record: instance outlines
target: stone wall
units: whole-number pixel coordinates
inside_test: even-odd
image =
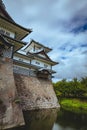
[[[27,68],[22,67],[14,65],[13,68],[13,72],[19,74],[27,76],[31,76],[36,77],[36,72],[35,74],[34,70]]]
[[[24,121],[22,111],[20,106],[21,105],[17,104],[16,100],[17,102],[17,93],[14,80],[13,71],[13,64],[11,59],[7,58],[1,58],[0,56],[0,128],[1,130],[4,129],[13,127],[19,125],[23,125],[24,123]]]
[[[0,57],[0,130],[17,126],[24,125],[24,119],[23,115],[22,110],[29,110],[40,109],[51,108],[55,108],[59,107],[58,101],[56,97],[55,93],[53,89],[52,83],[50,80],[46,79],[42,79],[35,77],[32,76],[32,78],[30,75],[28,76],[20,74],[14,73],[14,76],[13,73],[13,64],[12,60],[8,58],[4,58]]]
[[[14,74],[15,81],[17,89],[18,95],[20,99],[21,105],[23,110],[31,110],[35,109],[50,108],[55,108],[59,107],[58,101],[54,91],[53,89],[52,82],[50,80],[42,79],[39,78],[39,79],[36,77],[31,77],[18,74]]]

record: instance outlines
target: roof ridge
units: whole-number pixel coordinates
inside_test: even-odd
[[[6,9],[6,7],[3,1],[4,0],[0,0],[0,7],[6,17],[6,19],[8,19],[13,22],[15,22],[9,14]]]
[[[0,0],[0,6],[1,6],[5,9],[6,9],[5,5],[2,0]]]

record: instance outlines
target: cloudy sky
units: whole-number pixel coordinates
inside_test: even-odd
[[[24,40],[28,42],[29,42],[31,38],[53,49],[53,51],[49,53],[50,57],[54,60],[60,63],[54,67],[52,68],[58,72],[55,75],[55,81],[63,79],[63,78],[70,79],[77,77],[78,79],[82,77],[87,76],[87,0],[3,0],[7,10],[14,20],[19,24],[27,28],[29,28],[33,29],[33,32],[25,39]]]

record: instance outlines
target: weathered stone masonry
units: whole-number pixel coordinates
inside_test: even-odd
[[[24,124],[24,120],[21,107],[20,106],[20,105],[15,102],[17,97],[17,93],[14,79],[13,72],[13,63],[11,59],[7,58],[1,58],[0,56],[0,129],[10,128],[18,125],[22,125]]]
[[[59,107],[58,105],[56,96],[53,89],[52,83],[50,80],[46,79],[42,79],[35,77],[27,76],[15,73],[13,74],[13,63],[12,59],[11,59],[7,57],[6,58],[2,57],[4,58],[0,58],[0,129],[10,128],[18,125],[22,125],[24,124],[24,120],[22,110],[29,110],[47,108],[55,108]],[[19,100],[18,104],[17,101],[17,100]]]
[[[55,108],[59,107],[58,101],[56,97],[55,92],[54,92],[51,80],[47,79],[43,79],[35,77],[25,76],[20,74],[16,74],[15,72],[14,76],[17,90],[19,98],[21,102],[22,109],[25,110],[40,109],[45,108],[43,109],[48,108]]]

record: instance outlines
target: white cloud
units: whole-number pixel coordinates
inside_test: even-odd
[[[85,29],[84,31],[83,27],[87,22],[87,0],[25,0],[14,0],[16,1],[8,0],[3,0],[6,5],[7,9],[10,14],[15,20],[18,23],[26,27],[27,28],[33,28],[33,31],[25,40],[29,41],[30,37],[41,43],[48,46],[53,48],[53,51],[49,53],[49,54],[52,59],[60,62],[60,64],[54,67],[53,68],[57,71],[56,78],[60,79],[65,78],[70,78],[77,77],[79,78],[83,76],[87,76],[87,60],[86,62],[87,56],[87,46],[82,46],[83,44],[87,45],[87,32]],[[83,29],[83,31],[82,32],[79,28]],[[73,32],[78,31],[75,33]]]

